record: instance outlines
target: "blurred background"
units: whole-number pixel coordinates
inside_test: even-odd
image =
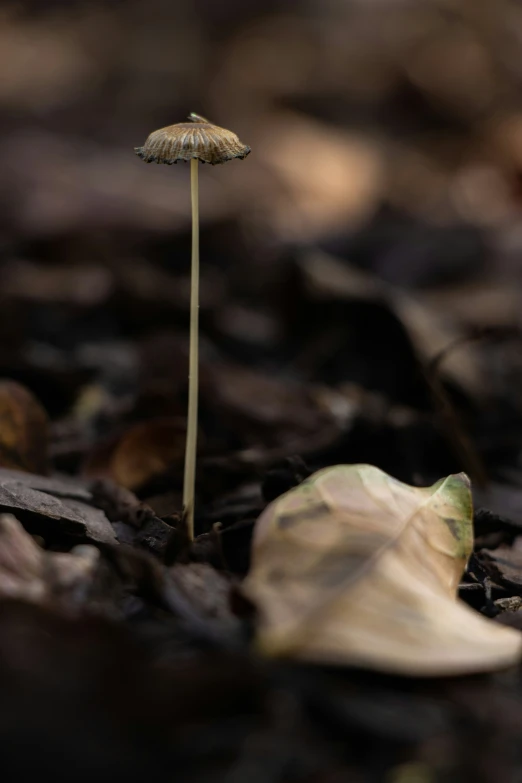
[[[97,520],[104,509],[124,547],[102,549],[101,563],[81,575],[88,588],[53,604],[86,611],[78,621],[56,616],[48,608],[0,601],[0,763],[5,780],[32,780],[47,767],[57,782],[171,777],[193,781],[407,781],[520,779],[521,685],[516,672],[492,680],[440,681],[416,687],[371,675],[261,663],[230,644],[218,655],[199,618],[237,625],[246,610],[241,601],[230,610],[231,588],[248,570],[253,525],[266,503],[326,464],[368,462],[411,484],[426,486],[451,472],[467,471],[475,492],[477,549],[501,547],[498,562],[514,563],[508,596],[520,597],[520,530],[522,512],[522,4],[518,0],[292,0],[0,0],[0,466],[34,472],[16,490],[45,488],[80,509],[85,484],[40,477],[54,472],[110,480],[89,484]],[[147,165],[133,153],[152,130],[184,120],[191,111],[232,130],[253,150],[246,160],[200,169],[201,233],[201,386],[196,511],[197,534],[187,573],[207,575],[186,584],[198,622],[186,629],[179,606],[165,601],[165,574],[179,573],[179,530],[186,416],[190,266],[189,167]],[[29,530],[49,554],[74,558],[49,505],[33,492]],[[32,586],[34,552],[3,545],[3,594],[14,595],[10,572],[20,559]],[[462,592],[475,607],[493,616],[490,572],[478,570],[485,590]],[[421,757],[427,767],[404,764]]]
[[[371,461],[416,484],[464,467],[479,484],[494,477],[518,483],[522,374],[519,331],[522,300],[522,110],[522,6],[515,0],[275,0],[115,1],[4,0],[0,9],[0,243],[0,372],[33,390],[52,418],[50,457],[55,469],[110,477],[148,498],[170,491],[169,511],[178,508],[185,417],[189,281],[190,215],[188,168],[145,165],[133,152],[153,129],[181,121],[193,110],[236,132],[253,150],[246,160],[201,170],[202,258],[202,377],[199,491],[200,509],[220,496],[257,481],[282,460],[297,454],[314,467],[336,461]]]

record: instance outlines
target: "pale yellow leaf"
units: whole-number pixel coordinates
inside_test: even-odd
[[[428,488],[410,487],[370,465],[342,465],[322,470],[269,505],[256,523],[251,569],[242,589],[258,608],[257,647],[266,654],[331,664],[363,666],[408,675],[446,675],[503,668],[517,662],[522,652],[522,634],[489,621],[457,599],[457,588],[472,548],[472,507],[469,481],[465,474],[452,475]]]

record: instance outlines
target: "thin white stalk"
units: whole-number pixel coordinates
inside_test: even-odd
[[[190,321],[189,374],[188,399],[188,410],[183,495],[183,508],[190,540],[194,539],[194,504],[196,465],[198,419],[198,370],[199,294],[199,217],[198,194],[198,159],[190,159],[191,171],[192,239],[191,276]]]

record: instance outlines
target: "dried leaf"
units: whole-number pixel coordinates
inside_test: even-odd
[[[516,547],[509,547],[503,545],[494,550],[483,549],[476,554],[476,558],[486,574],[495,582],[500,585],[516,592],[520,593],[522,589],[522,551]]]
[[[154,512],[150,506],[140,501],[133,493],[109,480],[105,479],[96,481],[92,485],[93,501],[97,508],[102,510],[110,521],[120,543],[124,543],[137,547],[142,547],[163,558],[175,534],[175,530]],[[181,497],[178,504],[173,507],[181,509]],[[171,508],[165,512],[165,517],[171,512]]]
[[[16,518],[9,514],[0,514],[0,598],[21,599],[31,601],[42,601],[46,596],[44,552],[26,532]]]
[[[183,459],[185,446],[185,424],[175,419],[158,419],[137,424],[124,436],[116,448],[112,460],[112,470],[115,482],[129,489],[137,489],[155,476],[160,475],[173,464],[181,464]]]
[[[514,530],[522,528],[522,489],[518,486],[516,486],[494,482],[488,482],[487,486],[483,490],[479,487],[474,490],[474,500],[477,507],[485,508],[493,514],[498,516],[511,523]]]
[[[86,501],[91,498],[89,491],[82,485],[62,479],[48,478],[0,468],[0,510],[8,510],[23,514],[31,519],[30,531],[48,538],[81,540],[112,545],[118,542],[110,522],[102,511],[89,505]]]
[[[322,432],[329,442],[337,436],[339,430],[333,415],[319,404],[315,394],[320,388],[311,387],[284,379],[269,376],[261,372],[230,363],[214,363],[212,367],[212,393],[208,403],[215,415],[226,421],[232,429],[241,426],[241,431],[247,431],[256,443],[276,444],[284,442],[286,454],[288,450],[299,453],[306,449],[307,442],[318,432]]]
[[[93,502],[93,493],[89,482],[63,475],[47,476],[43,476],[22,472],[18,470],[0,469],[0,484],[6,482],[11,481],[28,487],[34,490],[39,490],[57,498],[61,498],[80,501],[87,503]]]
[[[275,229],[282,238],[313,241],[345,227],[348,221],[353,225],[361,224],[375,208],[382,183],[383,161],[379,148],[361,134],[340,132],[326,125],[287,111],[284,115],[270,116],[266,125],[262,126],[255,147],[261,164],[276,175],[279,188],[269,191],[266,208]],[[305,159],[308,165],[301,165]]]
[[[230,602],[231,584],[230,580],[207,563],[192,563],[188,564],[176,564],[168,570],[163,587],[163,595],[165,603],[175,614],[180,612],[182,600],[186,602],[185,617],[191,617],[205,618],[210,628],[233,634],[239,631],[238,619],[232,613]]]
[[[47,413],[33,394],[21,384],[8,380],[2,380],[0,384],[0,466],[38,473],[47,473],[49,468],[49,434]]]
[[[374,302],[381,302],[396,316],[407,332],[417,356],[423,363],[427,363],[460,338],[463,333],[461,326],[446,313],[441,314],[427,302],[419,304],[418,300],[397,287],[383,281],[378,277],[323,252],[313,251],[303,255],[300,262],[306,283],[316,297]],[[475,347],[467,343],[466,350],[453,351],[444,359],[439,370],[442,376],[455,383],[476,399],[483,396],[485,387],[484,376]]]
[[[96,591],[95,589],[100,567],[100,550],[91,545],[78,545],[67,553],[47,553],[48,567],[48,579],[53,595],[70,609],[85,606],[91,603],[90,610],[94,609],[91,601],[94,597]]]
[[[456,599],[457,588],[472,547],[472,508],[469,481],[464,473],[447,477],[428,488],[417,488],[401,483],[371,465],[342,465],[322,470],[269,505],[258,520],[254,536],[252,569],[244,584],[245,593],[261,610],[257,642],[264,653],[325,663],[363,666],[409,675],[446,675],[501,668],[515,663],[522,651],[522,635],[486,620]]]
[[[174,465],[180,467],[183,462],[185,443],[185,423],[180,419],[163,417],[141,422],[132,426],[117,440],[108,444],[103,444],[92,452],[84,468],[85,475],[98,478],[109,478],[121,486],[131,490],[138,490],[151,480],[163,473]]]
[[[98,548],[86,545],[76,547],[69,553],[58,553],[48,552],[40,548],[15,517],[9,514],[0,514],[0,598],[15,599],[38,603],[47,602],[53,598],[69,609],[86,604],[90,596],[97,572],[100,555]]]

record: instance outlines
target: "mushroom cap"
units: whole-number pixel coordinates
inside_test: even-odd
[[[143,147],[135,148],[135,153],[147,163],[153,162],[171,165],[176,163],[180,160],[187,161],[193,158],[212,165],[224,163],[234,158],[244,159],[252,150],[240,141],[236,134],[228,130],[213,124],[196,114],[189,114],[190,122],[179,123],[156,130],[149,135]]]

